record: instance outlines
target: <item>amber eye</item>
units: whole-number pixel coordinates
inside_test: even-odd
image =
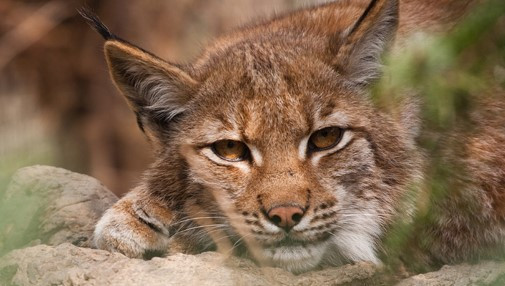
[[[340,142],[343,132],[342,128],[334,127],[328,127],[317,131],[312,134],[309,140],[309,146],[312,150],[317,151],[326,150],[331,148],[335,146]]]
[[[229,161],[240,161],[245,160],[248,154],[248,150],[247,146],[243,143],[238,141],[228,140],[222,140],[216,142],[212,144],[212,149],[214,153],[223,159]]]

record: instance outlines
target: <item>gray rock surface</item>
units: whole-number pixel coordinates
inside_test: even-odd
[[[234,257],[228,257],[212,252],[195,255],[176,254],[165,258],[154,258],[150,260],[131,259],[119,254],[89,248],[94,225],[104,211],[118,199],[95,179],[58,168],[43,166],[34,166],[18,170],[6,191],[0,194],[0,255],[8,249],[26,247],[14,250],[0,258],[0,285],[305,285],[389,285],[393,279],[384,276],[376,267],[368,263],[329,268],[296,276],[284,270],[273,268],[259,268],[251,261]],[[505,285],[505,262],[482,262],[475,265],[464,264],[455,266],[446,266],[438,271],[411,277],[400,282],[399,286],[423,285]]]
[[[32,166],[18,170],[6,190],[0,193],[0,245],[0,255],[7,250],[22,247],[29,243],[33,244],[42,243],[53,245],[69,242],[79,246],[88,247],[95,223],[106,209],[119,199],[97,180],[88,176],[71,172],[60,168],[45,166]]]

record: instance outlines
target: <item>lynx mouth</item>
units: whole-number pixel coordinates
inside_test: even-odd
[[[286,237],[279,241],[268,244],[263,247],[267,248],[271,248],[290,247],[303,247],[321,243],[325,242],[328,239],[329,235],[324,235],[326,236],[321,237],[316,240],[309,240],[311,241],[294,238],[290,236],[286,236]]]
[[[285,238],[285,239],[265,247],[261,250],[263,255],[273,266],[280,267],[292,272],[297,273],[308,271],[318,266],[322,260],[325,252],[329,243],[329,240],[320,240],[313,242],[302,241],[289,238]]]

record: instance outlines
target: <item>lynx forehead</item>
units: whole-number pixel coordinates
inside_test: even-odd
[[[338,126],[345,128],[352,122],[356,127],[365,125],[366,118],[355,116],[356,112],[368,112],[366,102],[358,91],[337,84],[346,81],[326,65],[314,59],[287,58],[279,59],[273,50],[272,58],[262,62],[270,68],[255,66],[263,60],[257,56],[244,64],[239,60],[249,54],[243,54],[226,56],[226,60],[219,74],[209,76],[194,100],[198,102],[198,106],[191,109],[187,116],[193,118],[191,136],[195,132],[202,139],[212,142],[227,136],[235,140],[243,139],[252,145],[267,151],[275,145],[281,144],[286,147],[290,144],[295,144],[315,130],[328,126]],[[363,102],[363,105],[353,105],[354,102]]]
[[[348,261],[379,261],[377,252],[382,235],[397,216],[407,220],[413,208],[404,197],[408,189],[422,178],[422,155],[414,143],[419,128],[414,104],[408,103],[398,116],[384,113],[374,107],[368,96],[369,84],[381,75],[380,57],[395,37],[398,26],[401,34],[409,27],[421,25],[407,17],[405,22],[399,22],[399,13],[409,14],[432,5],[431,1],[419,5],[407,0],[400,12],[398,1],[390,0],[340,1],[296,12],[240,30],[217,40],[192,64],[178,65],[167,62],[115,36],[92,14],[85,12],[83,16],[106,38],[105,52],[111,76],[137,116],[139,125],[153,144],[158,156],[140,185],[105,213],[95,229],[95,242],[98,247],[120,252],[133,257],[142,257],[146,252],[178,250],[196,252],[212,249],[251,256],[262,264],[279,266],[295,272],[306,271],[324,263],[338,264]]]

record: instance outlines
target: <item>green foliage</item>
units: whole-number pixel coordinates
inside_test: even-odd
[[[421,254],[423,246],[428,245],[431,238],[419,233],[422,226],[429,225],[438,213],[432,205],[445,199],[450,191],[458,187],[453,185],[451,178],[457,175],[464,176],[464,168],[444,159],[444,150],[459,150],[461,142],[446,139],[452,132],[472,132],[473,127],[468,120],[469,114],[477,105],[476,100],[486,96],[494,96],[492,90],[497,87],[505,87],[505,2],[501,0],[492,0],[482,5],[467,19],[447,35],[429,38],[413,39],[403,53],[388,57],[386,77],[375,88],[372,99],[385,110],[397,115],[402,102],[414,93],[421,98],[422,106],[421,114],[423,129],[419,142],[430,160],[428,170],[428,181],[424,187],[429,193],[428,198],[417,195],[425,204],[414,219],[414,224],[400,220],[393,227],[385,241],[385,248],[388,255],[387,264],[395,271],[399,266],[399,260],[418,259],[409,266],[416,271],[424,271],[426,264]],[[413,190],[407,197],[413,196],[421,186],[413,186]],[[504,101],[503,97],[494,99]],[[449,141],[452,145],[446,146]]]
[[[56,161],[53,148],[51,142],[45,139],[34,142],[29,146],[21,146],[0,157],[0,256],[13,249],[19,248],[36,239],[37,229],[37,222],[32,219],[38,217],[34,212],[39,209],[41,204],[40,197],[36,196],[30,196],[21,191],[15,194],[9,194],[10,198],[6,200],[6,191],[13,175],[18,168],[35,164],[41,164],[54,165]]]

